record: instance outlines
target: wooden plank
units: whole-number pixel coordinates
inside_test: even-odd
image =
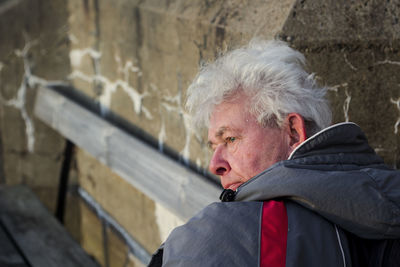
[[[185,221],[210,203],[218,200],[220,190],[215,184],[211,183],[198,174],[185,167],[136,138],[118,128],[99,116],[59,93],[49,88],[40,88],[36,99],[35,110],[36,116],[56,130],[61,134],[88,152],[123,178],[154,200],[168,208]]]
[[[23,257],[14,244],[12,238],[11,240],[5,231],[4,231],[3,227],[0,227],[0,266],[5,267],[27,267],[30,265],[27,265]]]
[[[88,267],[99,267],[83,250],[72,238],[62,226],[47,210],[42,204],[28,188],[23,186],[13,186],[11,187],[0,187],[0,217],[1,223],[14,240],[16,244],[27,260],[29,266],[37,267],[50,266],[77,267],[77,266]]]

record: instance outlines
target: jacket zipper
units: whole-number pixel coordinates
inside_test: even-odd
[[[343,260],[343,265],[344,267],[348,266],[346,264],[345,256],[341,240],[338,229],[335,223],[334,227],[335,225],[335,229],[338,241],[342,256]]]

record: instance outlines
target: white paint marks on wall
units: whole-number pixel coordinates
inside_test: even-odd
[[[165,123],[163,118],[162,116],[164,115],[160,114],[161,118],[161,124],[160,131],[158,135],[158,141],[159,151],[162,152],[164,151],[164,143],[166,139]]]
[[[351,97],[351,96],[348,91],[346,87],[345,90],[345,92],[346,98],[343,105],[343,108],[345,120],[347,122],[349,122],[349,115],[348,113],[350,105]]]
[[[359,70],[355,67],[354,66],[348,59],[346,54],[344,52],[343,56],[344,54],[344,58],[345,62],[352,70],[356,71]]]
[[[397,134],[399,130],[400,122],[400,115],[396,122],[394,126],[394,133]],[[391,100],[390,98],[391,103],[395,104],[400,113],[400,98],[399,98],[396,100],[391,98]]]
[[[375,153],[379,153],[387,151],[386,150],[386,149],[381,147],[381,146],[374,148]]]
[[[134,112],[137,114],[143,113],[147,119],[151,120],[153,117],[147,108],[142,105],[143,98],[149,95],[148,92],[139,93],[136,89],[129,84],[129,73],[132,72],[141,75],[141,73],[139,69],[133,65],[132,61],[127,61],[124,66],[117,69],[122,72],[123,72],[124,80],[119,79],[112,81],[105,76],[101,75],[100,70],[100,65],[101,53],[90,48],[79,50],[80,49],[71,50],[70,55],[71,63],[73,67],[79,67],[84,56],[90,56],[94,63],[95,74],[91,75],[88,75],[78,70],[74,70],[69,76],[69,79],[79,79],[92,84],[102,84],[103,91],[99,98],[99,101],[104,108],[102,109],[103,115],[110,107],[112,94],[115,93],[118,88],[121,88],[130,98],[133,104]],[[116,58],[117,62],[121,62],[119,58]]]
[[[344,118],[347,123],[349,120],[349,110],[351,99],[351,95],[348,90],[348,83],[343,83],[341,84],[340,84],[329,87],[328,88],[329,91],[332,91],[336,93],[336,96],[338,93],[340,88],[344,88],[344,92],[346,97],[344,101],[343,106]]]
[[[132,62],[132,61],[127,60],[125,64],[123,67],[121,62],[122,62],[121,58],[117,55],[113,58],[115,58],[115,60],[118,64],[118,71],[124,74],[124,79],[125,81],[129,81],[129,77],[131,72],[133,73],[137,73],[138,77],[139,76],[143,75],[139,68],[135,66]]]
[[[202,166],[203,168],[202,163],[202,162],[200,158],[196,158],[196,162],[195,160],[196,163],[197,171],[200,171],[198,172],[202,171]]]
[[[191,124],[191,117],[186,113],[182,113],[183,121],[186,132],[185,143],[183,150],[181,152],[182,158],[185,164],[189,165],[190,149],[190,142],[192,133]]]
[[[387,59],[384,59],[386,60],[376,62],[375,65],[380,65],[387,64],[400,66],[400,61],[395,61]],[[400,121],[400,115],[394,126],[394,132],[396,135],[399,131]],[[399,98],[396,100],[392,98],[390,100],[391,103],[395,104],[398,110],[400,111],[400,98]]]
[[[341,84],[336,85],[329,87],[328,86],[328,90],[333,91],[337,93],[339,88],[346,88],[348,85],[348,83],[343,83]]]
[[[185,143],[183,148],[179,153],[182,161],[184,164],[189,165],[190,151],[190,142],[192,134],[191,124],[190,119],[191,119],[189,114],[185,111],[182,105],[181,96],[181,92],[180,92],[174,96],[166,96],[162,98],[162,102],[163,101],[161,106],[167,110],[165,111],[172,112],[176,112],[181,118],[185,131],[186,135],[185,136]],[[159,141],[160,143],[160,138]]]
[[[381,65],[386,64],[395,65],[399,65],[400,67],[400,62],[398,61],[394,61],[386,59],[386,60],[376,62],[375,65]]]
[[[74,34],[70,33],[68,33],[68,38],[71,42],[73,44],[78,44],[79,42],[77,38]]]
[[[91,48],[86,48],[84,49],[75,49],[71,50],[69,54],[70,60],[72,67],[79,67],[83,58],[83,57],[88,55],[93,59],[97,60],[101,58],[101,53]],[[77,42],[77,40],[74,41]]]
[[[24,67],[24,71],[20,87],[18,89],[16,96],[12,99],[6,100],[0,95],[0,102],[4,105],[13,107],[20,110],[22,118],[25,124],[25,129],[27,141],[27,149],[29,153],[34,153],[35,137],[35,130],[33,121],[30,117],[26,108],[26,96],[28,88],[34,88],[38,86],[48,86],[58,84],[65,84],[61,81],[48,81],[32,74],[31,67],[31,63],[28,57],[28,53],[31,47],[36,44],[36,41],[27,42],[22,50],[15,50],[16,57],[22,58]],[[0,64],[0,70],[5,67],[3,64]]]
[[[183,224],[184,224],[184,222],[170,211],[161,205],[159,203],[155,202],[156,206],[155,207],[155,211],[156,219],[160,234],[160,237],[161,241],[165,241],[173,229]]]
[[[199,133],[193,130],[191,120],[191,116],[183,109],[181,91],[174,96],[163,96],[162,101],[161,107],[167,111],[166,113],[170,113],[174,112],[178,114],[181,118],[184,127],[185,133],[185,143],[183,149],[179,152],[180,156],[180,159],[184,164],[189,165],[190,155],[190,146],[191,138],[194,137],[201,143],[202,142],[202,138]],[[166,139],[165,124],[162,116],[161,115],[162,124],[159,135],[159,148],[162,149],[164,140]],[[207,170],[203,168],[202,160],[198,157],[195,162],[198,170],[203,171],[205,175]],[[207,146],[202,146],[204,154],[204,161],[207,165],[209,161],[209,152]],[[155,85],[151,85],[154,90],[158,90]]]
[[[4,105],[13,107],[20,110],[21,114],[22,117],[25,123],[25,129],[27,140],[27,149],[30,153],[34,152],[34,145],[35,141],[34,134],[34,125],[27,112],[25,105],[26,99],[27,83],[24,77],[23,76],[23,80],[19,88],[18,87],[17,95],[15,98],[8,100],[4,100],[2,96],[1,99],[1,103]]]

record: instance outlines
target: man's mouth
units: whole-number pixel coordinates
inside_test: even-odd
[[[242,184],[241,182],[237,182],[237,183],[230,184],[229,183],[225,189],[230,189],[234,191],[236,191],[237,188]]]

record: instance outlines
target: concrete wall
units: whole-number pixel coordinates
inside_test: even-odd
[[[54,209],[56,190],[65,143],[64,139],[33,118],[31,110],[36,86],[54,80],[68,82],[93,100],[101,104],[103,113],[114,112],[139,129],[143,138],[152,142],[162,152],[169,153],[184,165],[190,165],[200,171],[206,168],[210,155],[205,145],[204,133],[193,133],[189,126],[189,116],[183,108],[186,89],[195,75],[201,62],[211,60],[220,52],[247,43],[252,37],[273,38],[277,36],[303,52],[308,59],[310,71],[315,72],[320,82],[329,86],[335,122],[349,120],[358,123],[366,132],[372,146],[393,167],[399,167],[400,82],[398,73],[400,66],[399,41],[399,5],[392,0],[377,4],[373,1],[296,1],[292,0],[266,1],[235,0],[229,1],[154,1],[110,0],[26,1],[9,0],[0,2],[0,90],[2,98],[0,109],[2,163],[0,167],[0,181],[7,184],[22,183],[30,185],[49,208]],[[83,247],[104,266],[140,266],[139,262],[123,239],[111,229],[98,213],[76,194],[79,187],[89,194],[97,204],[151,254],[174,226],[183,223],[180,219],[116,175],[81,149],[76,147],[70,177],[70,189],[68,197],[67,226]],[[3,23],[19,17],[15,24]]]
[[[400,70],[400,57],[399,48],[400,26],[399,22],[400,12],[400,4],[396,1],[346,1],[297,1],[280,34],[281,38],[288,41],[305,54],[309,62],[310,68],[320,79],[321,83],[326,84],[331,87],[330,99],[334,113],[334,121],[353,121],[360,125],[366,133],[371,145],[384,159],[387,164],[398,169],[400,165],[400,124],[400,78],[398,74]]]
[[[1,182],[7,184],[27,184],[34,190],[49,209],[54,210],[58,179],[64,150],[65,142],[59,135],[51,130],[33,116],[32,109],[37,86],[46,84],[50,80],[64,80],[69,70],[69,62],[68,58],[69,48],[67,18],[67,11],[64,1],[10,1],[0,1],[0,104],[1,160],[0,168]]]

